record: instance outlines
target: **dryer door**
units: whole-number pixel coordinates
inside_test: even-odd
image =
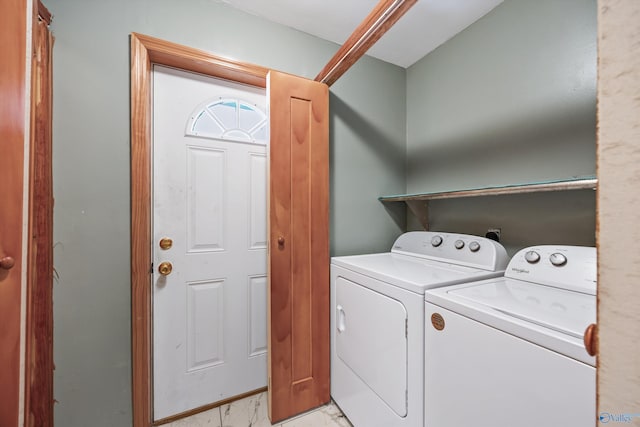
[[[403,304],[396,300],[338,276],[336,280],[336,354],[350,369],[400,417],[407,415],[407,312]]]

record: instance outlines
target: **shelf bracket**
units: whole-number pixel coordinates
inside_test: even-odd
[[[422,226],[425,231],[429,230],[428,204],[426,200],[407,200],[406,203],[409,208],[418,220]]]

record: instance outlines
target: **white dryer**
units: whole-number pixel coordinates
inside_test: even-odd
[[[396,240],[390,252],[332,258],[331,265],[331,377],[331,396],[355,427],[423,427],[424,316],[424,293],[426,289],[501,276],[509,259],[505,250],[498,242],[476,236],[431,232],[410,232],[402,235]]]
[[[517,253],[509,263],[504,277],[427,291],[425,295],[426,318],[425,343],[425,427],[458,427],[462,426],[493,427],[530,427],[551,426],[574,427],[596,426],[595,359],[587,353],[583,341],[585,329],[596,320],[596,248],[546,245],[527,248]]]

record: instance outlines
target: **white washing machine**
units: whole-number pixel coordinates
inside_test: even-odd
[[[583,343],[585,329],[596,320],[596,248],[568,246],[536,246],[519,251],[509,263],[504,277],[427,291],[425,295],[426,318],[425,343],[425,427],[459,427],[464,426],[489,427],[531,427],[550,426],[577,427],[596,426],[596,395],[595,358],[588,354]]]
[[[423,427],[424,316],[424,293],[426,289],[503,275],[508,259],[505,249],[495,241],[475,236],[430,232],[410,232],[402,235],[396,240],[390,252],[383,253],[332,258],[331,269],[331,396],[355,427]]]

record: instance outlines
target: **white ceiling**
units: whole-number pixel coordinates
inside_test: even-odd
[[[411,65],[486,14],[504,0],[419,0],[366,54],[405,68]],[[333,42],[342,44],[378,3],[378,0],[218,0],[244,11]]]

